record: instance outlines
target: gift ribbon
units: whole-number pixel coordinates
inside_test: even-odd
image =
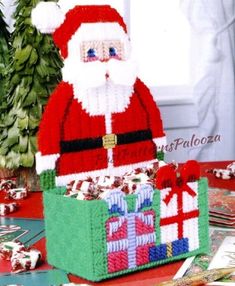
[[[178,198],[178,196],[182,196],[183,192],[187,192],[190,196],[195,197],[197,195],[195,191],[189,187],[187,183],[185,183],[180,186],[175,185],[175,186],[173,185],[170,192],[167,195],[164,199],[164,203],[165,201],[166,205],[168,205],[174,195],[175,194],[176,194]]]

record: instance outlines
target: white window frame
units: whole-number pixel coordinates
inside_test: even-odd
[[[164,128],[167,129],[185,128],[194,127],[198,127],[199,123],[198,110],[197,103],[193,95],[193,87],[189,85],[183,85],[179,86],[155,86],[149,87],[152,93],[154,98],[158,105],[161,111],[162,118],[164,123]],[[124,0],[124,18],[128,29],[129,35],[131,30],[130,12],[131,6],[131,1],[138,1],[136,0]]]

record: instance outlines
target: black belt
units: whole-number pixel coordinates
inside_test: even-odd
[[[140,131],[136,131],[119,134],[109,134],[102,137],[92,138],[88,138],[76,140],[62,141],[60,143],[61,154],[66,153],[76,152],[94,149],[100,148],[104,147],[102,148],[108,149],[113,148],[117,145],[127,144],[150,140],[152,139],[152,134],[151,130],[138,130]]]

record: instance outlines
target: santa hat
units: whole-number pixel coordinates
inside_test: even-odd
[[[71,9],[66,13],[54,2],[41,2],[32,10],[32,24],[37,27],[38,30],[43,33],[53,33],[53,38],[55,43],[61,51],[61,55],[66,58],[68,54],[68,43],[72,37],[79,29],[82,24],[91,23],[117,23],[124,32],[127,33],[127,29],[123,19],[115,9],[107,5],[96,5],[76,6]]]

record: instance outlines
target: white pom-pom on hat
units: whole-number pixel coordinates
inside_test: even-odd
[[[31,19],[32,19],[32,23],[41,33],[50,34],[52,33],[64,22],[65,18],[65,14],[55,2],[39,2],[36,7],[32,10]]]

